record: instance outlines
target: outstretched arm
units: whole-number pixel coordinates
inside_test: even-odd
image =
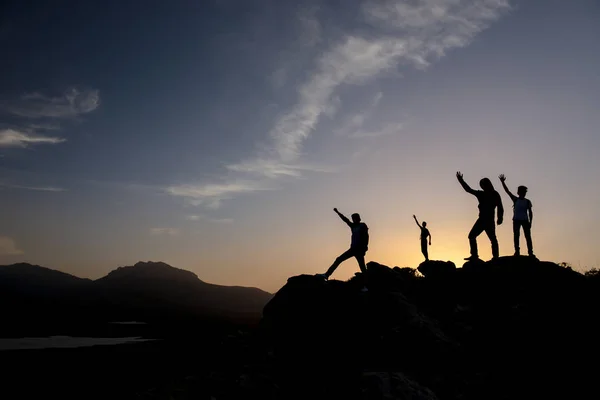
[[[456,173],[457,178],[459,182],[466,192],[467,192],[474,195],[476,194],[476,191],[474,190],[464,181],[463,175],[460,171]]]
[[[504,174],[498,175],[504,189],[509,196],[513,201],[513,202],[516,201],[517,197],[513,194],[510,191],[507,186],[505,182],[506,178]]]
[[[338,215],[348,226],[352,227],[351,221],[336,209],[338,208],[334,208],[334,210]]]
[[[497,215],[498,221],[497,219],[497,224],[500,225],[503,223],[504,211],[504,210],[501,197],[499,193],[497,192],[496,191],[497,197]]]
[[[416,223],[419,227],[419,228],[423,228],[422,227],[419,223],[415,215],[413,215],[413,217]]]

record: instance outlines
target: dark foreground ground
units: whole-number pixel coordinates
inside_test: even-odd
[[[231,392],[233,385],[243,371],[244,361],[256,357],[242,351],[244,346],[240,345],[251,328],[246,328],[246,332],[229,328],[221,329],[200,328],[191,323],[169,327],[129,326],[89,326],[77,329],[66,328],[43,333],[89,337],[148,337],[156,340],[131,344],[70,348],[0,351],[2,367],[0,398],[39,399],[47,398],[74,399],[209,399],[221,393]],[[43,336],[37,334],[25,336]],[[234,340],[235,346],[229,343]]]
[[[233,326],[200,325],[193,321],[170,321],[148,326],[80,327],[77,336],[144,336],[163,340],[136,344],[88,348],[2,352],[1,398],[156,399],[343,399],[480,400],[557,398],[600,399],[600,387],[597,382],[600,362],[600,279],[598,274],[583,275],[564,266],[522,257],[505,257],[495,262],[469,264],[457,269],[448,263],[434,262],[419,267],[425,277],[416,276],[412,269],[389,268],[375,263],[369,263],[367,276],[359,275],[347,282],[328,281],[309,275],[293,276],[266,306],[259,326],[242,328]],[[67,329],[50,334],[77,335]],[[367,294],[360,290],[366,282],[369,287]]]

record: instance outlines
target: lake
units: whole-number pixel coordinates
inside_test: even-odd
[[[103,345],[108,345],[112,346],[117,345],[144,342],[156,340],[139,337],[110,337],[106,338],[84,337],[62,336],[50,336],[48,337],[34,337],[12,338],[0,338],[0,351],[13,350],[47,349],[54,348],[72,348],[87,347]]]

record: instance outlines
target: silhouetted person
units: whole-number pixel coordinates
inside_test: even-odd
[[[368,249],[368,244],[369,238],[367,225],[361,221],[360,215],[357,213],[351,214],[352,221],[349,220],[334,207],[334,210],[338,215],[350,228],[352,232],[350,249],[349,249],[338,257],[327,271],[325,274],[319,274],[327,280],[341,263],[353,257],[357,259],[361,272],[366,273],[365,255]]]
[[[484,178],[480,180],[480,187],[484,190],[474,190],[463,180],[463,174],[459,171],[456,175],[459,182],[467,192],[477,197],[478,200],[479,216],[468,235],[469,239],[471,256],[464,260],[473,260],[478,259],[477,237],[485,231],[491,242],[493,258],[495,259],[499,257],[499,248],[495,230],[495,224],[494,217],[496,206],[497,208],[497,221],[498,225],[502,225],[503,219],[504,211],[500,195],[494,188],[492,183],[489,178]]]
[[[421,226],[421,223],[420,225],[415,215],[413,215],[414,220],[421,230],[420,238],[422,255],[423,254],[424,256],[426,261],[429,261],[428,252],[428,245],[427,241],[429,238],[429,245],[431,245],[431,235],[428,229],[426,228],[427,224],[424,220]]]
[[[528,188],[524,186],[518,186],[517,191],[518,197],[513,195],[508,188],[505,182],[506,178],[504,174],[500,174],[499,178],[506,192],[510,197],[513,202],[513,208],[514,212],[513,217],[513,225],[515,256],[520,256],[520,230],[522,226],[526,240],[529,256],[534,256],[531,235],[531,229],[533,218],[532,204],[530,200],[524,197],[526,196]]]

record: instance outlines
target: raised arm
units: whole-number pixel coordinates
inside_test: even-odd
[[[474,195],[476,194],[476,191],[471,188],[464,180],[463,175],[459,170],[456,174],[457,178],[459,182],[466,192],[467,192]]]
[[[334,213],[335,211],[338,215],[348,226],[352,227],[352,225],[349,219],[342,214],[336,209],[338,208],[334,208]]]
[[[503,223],[504,211],[502,200],[500,194],[497,192],[496,191],[497,197],[497,224],[500,225]]]
[[[423,228],[422,227],[419,223],[415,215],[413,215],[413,217],[416,223],[419,227],[419,228]]]
[[[517,200],[517,197],[513,194],[510,191],[507,186],[505,182],[506,180],[506,178],[504,174],[500,174],[502,175],[499,175],[499,178],[505,191],[509,196],[512,200],[513,202]]]

